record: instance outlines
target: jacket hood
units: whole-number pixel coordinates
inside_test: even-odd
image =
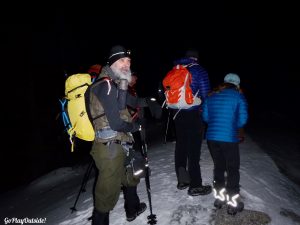
[[[117,79],[116,75],[114,73],[111,68],[107,65],[103,67],[100,74],[98,78],[99,79],[103,77],[107,77],[107,76],[109,77],[114,81],[118,80]]]

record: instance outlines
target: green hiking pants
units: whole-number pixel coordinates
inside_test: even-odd
[[[95,206],[98,211],[103,213],[111,211],[115,206],[119,198],[120,193],[122,185],[127,186],[135,186],[141,181],[138,179],[133,177],[132,170],[124,166],[125,154],[123,148],[120,144],[112,143],[110,145],[106,145],[99,143],[94,142],[90,153],[94,160],[99,172],[95,189]]]

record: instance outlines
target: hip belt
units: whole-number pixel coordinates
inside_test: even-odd
[[[134,145],[130,142],[123,141],[117,140],[112,140],[110,141],[101,143],[108,146],[113,143],[122,145],[124,148],[124,146],[128,146],[129,148],[133,146]]]

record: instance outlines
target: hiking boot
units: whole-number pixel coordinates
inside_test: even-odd
[[[227,213],[230,215],[234,215],[238,212],[242,212],[244,208],[244,204],[243,202],[239,202],[237,206],[236,207],[229,205],[227,207]]]
[[[189,187],[189,183],[178,183],[177,185],[177,189],[182,190],[187,189],[185,188]]]
[[[214,202],[214,207],[218,209],[221,209],[224,204],[225,206],[226,202],[225,200],[223,201],[219,199],[216,199]]]
[[[209,185],[203,185],[203,186],[192,188],[190,187],[188,191],[188,195],[194,196],[203,195],[207,195],[211,193],[212,191],[212,187]]]
[[[143,213],[147,208],[147,205],[143,202],[142,201],[139,205],[139,207],[137,211],[137,212],[131,214],[127,213],[126,214],[126,218],[128,222],[130,222],[136,219],[136,217]]]
[[[225,188],[221,188],[217,189],[218,188],[213,188],[214,197],[217,199],[214,201],[214,205],[217,209],[221,209],[223,205],[227,204],[226,203],[226,190]]]
[[[239,212],[243,211],[244,207],[244,203],[242,202],[240,197],[239,194],[237,194],[231,197],[227,196],[226,195],[227,199],[227,213],[230,215],[234,215],[238,212]]]

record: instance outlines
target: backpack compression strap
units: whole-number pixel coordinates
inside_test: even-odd
[[[73,89],[67,92],[68,94],[76,90],[77,89],[78,89],[85,86],[91,86],[87,83],[85,83],[81,85],[76,87]]]

